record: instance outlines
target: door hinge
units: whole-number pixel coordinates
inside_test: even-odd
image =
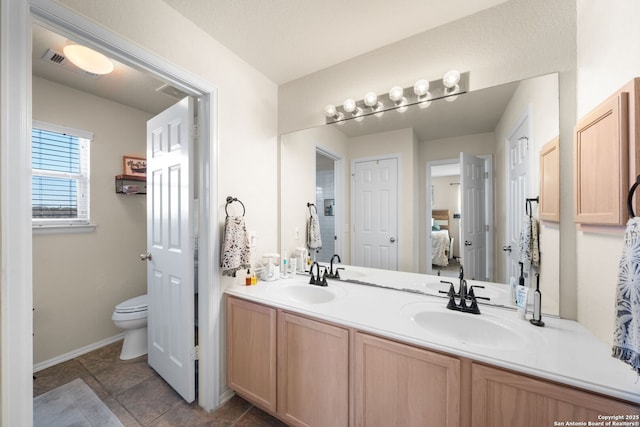
[[[490,226],[487,224],[485,224],[485,231],[488,232],[490,230]]]
[[[191,351],[191,359],[194,360],[199,360],[199,346],[197,345],[193,347]]]
[[[196,124],[194,124],[193,127],[193,138],[195,139],[199,139],[200,135],[199,134],[199,126]]]
[[[489,173],[488,172],[484,172],[485,178],[486,179],[490,178],[489,177]]]

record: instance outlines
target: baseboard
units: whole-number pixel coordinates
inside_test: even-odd
[[[122,339],[124,336],[124,332],[123,332],[116,335],[86,346],[80,348],[45,361],[38,363],[33,366],[33,371],[34,373],[69,360],[98,349]]]
[[[234,391],[228,388],[226,388],[226,390],[220,394],[220,402],[218,408],[225,404],[227,402],[235,395]]]

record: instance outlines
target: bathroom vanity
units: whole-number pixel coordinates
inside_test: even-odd
[[[640,421],[640,384],[636,384],[636,376],[628,366],[610,356],[610,350],[576,322],[545,317],[546,327],[538,328],[519,318],[514,310],[482,305],[480,316],[446,310],[447,299],[439,297],[332,280],[324,287],[309,285],[307,274],[293,278],[250,286],[235,286],[226,290],[227,346],[227,385],[240,395],[290,425],[335,426],[499,426],[545,426],[568,421],[603,421],[603,416],[623,416],[617,420]],[[439,283],[440,276],[419,275],[425,283],[405,283],[397,286],[429,288],[429,283]]]

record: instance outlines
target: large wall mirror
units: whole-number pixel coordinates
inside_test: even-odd
[[[505,284],[520,274],[518,261],[520,230],[529,215],[538,219],[538,203],[525,201],[540,196],[540,149],[559,134],[559,98],[557,73],[468,92],[451,99],[438,99],[427,105],[413,105],[404,111],[391,110],[384,113],[281,135],[281,251],[291,253],[304,245],[310,202],[319,216],[323,248],[314,255],[318,261],[329,261],[334,253],[340,254],[343,264],[455,277],[462,263],[467,278]],[[559,223],[539,221],[540,265],[526,272],[527,281],[533,280],[533,273],[539,273],[544,313],[557,315],[559,311]]]

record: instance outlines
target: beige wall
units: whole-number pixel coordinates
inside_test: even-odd
[[[91,144],[91,163],[90,170],[91,196],[90,214],[92,223],[97,225],[95,232],[33,235],[34,344],[34,364],[39,363],[122,332],[112,322],[111,315],[115,305],[129,298],[146,293],[146,265],[139,261],[138,255],[146,250],[146,197],[118,195],[114,190],[114,176],[122,172],[122,156],[126,154],[145,157],[146,147],[146,121],[150,118],[149,114],[39,78],[33,78],[33,119],[93,132],[94,138]]]
[[[357,57],[279,87],[279,131],[283,133],[323,124],[322,108],[329,103],[338,104],[348,97],[361,98],[366,91],[385,92],[394,84],[408,85],[419,78],[436,79],[452,68],[470,72],[470,89],[475,90],[503,83],[555,72],[560,74],[560,141],[572,141],[572,129],[575,122],[576,16],[575,0],[562,1],[544,0],[533,2],[526,0],[512,0],[506,3]],[[571,143],[561,144],[562,177],[561,182],[561,200],[562,222],[570,225],[560,229],[562,294],[561,315],[567,318],[575,318],[575,230],[572,224],[572,189],[571,185],[572,159]],[[424,195],[421,193],[420,206],[421,211],[420,232],[424,236]],[[426,260],[420,259],[421,269]],[[420,182],[424,182],[422,169]],[[425,253],[422,244],[419,252]]]
[[[623,0],[599,1],[577,0],[578,15],[577,28],[578,47],[577,60],[578,69],[577,84],[577,101],[578,117],[582,117],[606,98],[634,77],[640,76],[640,57],[637,53],[637,42],[640,38],[640,27],[636,19],[640,14],[640,3]],[[584,229],[577,232],[577,248],[578,320],[591,330],[596,336],[607,343],[611,343],[613,339],[615,293],[618,265],[622,251],[622,226],[613,229],[603,230]]]

